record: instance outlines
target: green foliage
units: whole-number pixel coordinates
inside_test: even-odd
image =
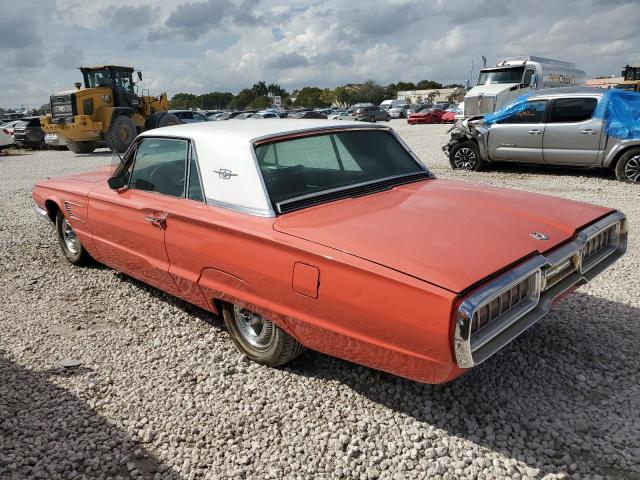
[[[327,107],[334,105],[345,107],[357,103],[369,102],[377,105],[386,99],[397,98],[398,91],[405,90],[420,90],[459,87],[462,92],[455,92],[455,98],[465,95],[462,85],[448,85],[444,87],[438,82],[430,80],[420,80],[417,84],[402,81],[383,86],[373,80],[367,80],[361,84],[337,86],[333,89],[312,87],[305,87],[290,94],[278,84],[272,83],[267,85],[264,81],[257,82],[252,87],[243,89],[235,96],[228,92],[212,92],[200,95],[185,93],[178,93],[169,102],[171,109],[208,109],[227,108],[236,110],[268,108],[271,104],[271,100],[267,95],[280,96],[283,107],[288,108],[293,106],[310,108]],[[432,94],[428,97],[434,99],[439,93]],[[296,102],[292,102],[290,97],[296,97]]]
[[[305,87],[298,92],[295,102],[295,106],[300,107],[314,108],[317,107],[327,107],[332,104],[321,99],[322,92],[323,92],[320,88],[314,87]]]

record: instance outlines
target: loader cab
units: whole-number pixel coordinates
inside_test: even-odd
[[[135,110],[139,110],[140,100],[138,96],[135,92],[133,78],[133,68],[129,67],[111,66],[99,66],[101,67],[82,68],[80,69],[83,74],[85,86],[87,88],[98,88],[102,87],[112,89],[114,103],[115,107],[131,108]]]

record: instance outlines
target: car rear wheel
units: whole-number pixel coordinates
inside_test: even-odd
[[[621,156],[616,165],[615,170],[616,178],[620,181],[631,183],[640,183],[640,149],[632,149]]]
[[[261,364],[273,367],[280,366],[296,358],[304,351],[304,347],[292,337],[270,320],[261,315],[239,306],[226,304],[223,308],[223,318],[229,334],[239,350],[252,360]]]
[[[385,119],[386,122],[389,122],[391,119],[390,115],[387,115]]]
[[[479,149],[476,143],[471,141],[465,141],[467,142],[462,142],[455,145],[450,149],[449,157],[452,168],[457,169],[473,171],[480,171],[486,166],[486,162],[481,159]]]
[[[91,153],[95,150],[96,146],[96,142],[77,142],[66,139],[66,144],[67,148],[74,153],[79,154],[86,154]]]
[[[369,123],[375,123],[376,121],[376,120],[375,116],[371,116],[369,121],[371,122]]]
[[[82,245],[73,228],[67,219],[61,211],[58,211],[56,218],[56,228],[59,244],[66,259],[71,263],[75,265],[81,265],[87,263],[91,258]]]

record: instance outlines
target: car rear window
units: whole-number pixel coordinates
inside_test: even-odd
[[[558,99],[554,102],[550,116],[549,123],[581,122],[591,118],[597,104],[597,100],[594,98],[567,98],[565,99]]]
[[[22,120],[22,121],[17,122],[14,127],[15,128],[23,128],[28,126],[29,122],[29,121]]]
[[[37,118],[29,120],[28,125],[30,127],[39,127],[41,126],[39,118]]]
[[[403,174],[426,172],[392,134],[383,130],[373,131],[369,130],[324,134],[284,140],[255,146],[255,152],[271,201],[276,203],[302,196]]]

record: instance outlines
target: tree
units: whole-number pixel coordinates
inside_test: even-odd
[[[336,99],[335,90],[331,90],[331,89],[327,88],[323,89],[319,97],[322,102],[327,104],[332,106],[335,102],[336,104]]]
[[[466,93],[465,89],[463,88],[456,88],[452,93],[448,95],[447,100],[450,103],[458,103],[462,102]]]
[[[399,91],[416,90],[416,85],[412,82],[405,82],[401,81],[396,84],[397,91]]]
[[[294,106],[311,108],[320,107],[326,107],[330,105],[330,104],[320,98],[322,93],[322,89],[315,87],[304,87],[298,92]]]
[[[416,89],[420,90],[439,89],[443,88],[442,84],[438,82],[430,80],[422,80],[417,83],[416,88]]]
[[[440,92],[437,90],[432,90],[427,96],[429,103],[433,103],[436,98],[440,95]]]
[[[266,96],[258,96],[260,97],[255,97],[250,103],[247,108],[254,109],[263,109],[271,106],[271,102],[269,98]]]
[[[379,104],[386,98],[387,94],[387,89],[371,79],[364,82],[357,90],[356,101],[361,102],[369,102],[375,105]]]
[[[265,82],[264,81],[260,81],[252,86],[251,90],[255,97],[262,96],[267,96],[268,92],[268,90]]]
[[[245,88],[238,93],[233,99],[230,103],[230,107],[236,110],[243,110],[255,99],[255,95],[251,89]]]

